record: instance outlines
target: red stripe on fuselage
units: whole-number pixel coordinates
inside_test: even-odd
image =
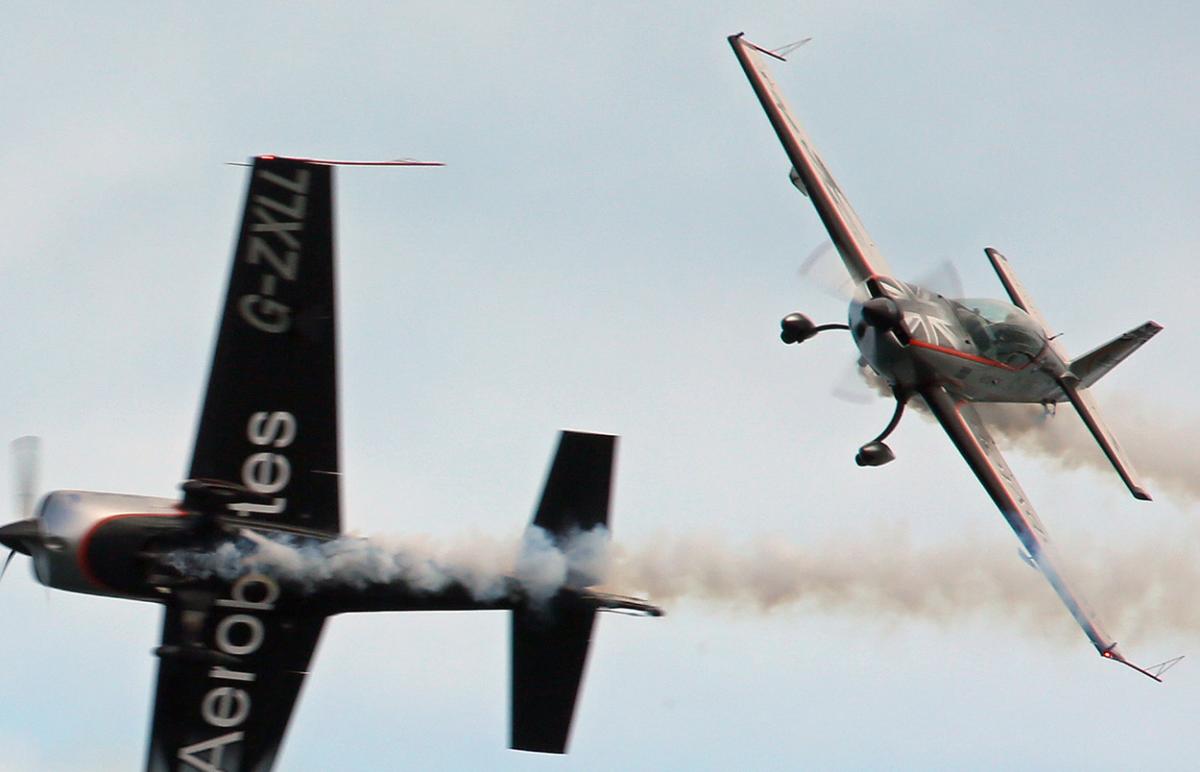
[[[987,358],[913,338],[909,343],[914,346],[935,351],[983,365],[997,368],[1012,372],[1018,372],[1031,364],[1033,360],[1020,367],[1014,367],[992,359]]]

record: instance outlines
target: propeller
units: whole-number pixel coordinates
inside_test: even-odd
[[[15,507],[21,519],[0,527],[0,544],[10,549],[0,570],[1,579],[17,552],[27,555],[31,553],[31,545],[39,539],[40,533],[37,522],[33,517],[38,481],[38,472],[40,448],[40,439],[33,436],[25,436],[12,441],[11,448],[14,465],[14,489]]]
[[[828,297],[847,303],[853,299],[858,288],[848,274],[832,241],[826,239],[817,245],[802,262],[798,271],[799,278]],[[860,357],[856,366],[846,367],[838,377],[833,390],[833,395],[844,401],[859,404],[872,403],[876,394],[888,398],[892,397],[890,387]],[[948,298],[963,298],[962,280],[955,265],[948,260],[944,260],[917,277],[913,283]],[[876,317],[878,321],[891,322],[885,310],[882,319]]]
[[[801,279],[815,287],[831,298],[847,302],[852,299],[856,286],[843,265],[832,241],[825,240],[812,250],[801,264],[798,274]],[[948,260],[943,260],[932,268],[919,275],[912,283],[949,298],[959,298],[963,296],[962,280],[955,265]]]
[[[40,449],[40,438],[35,436],[24,436],[18,438],[11,443],[15,474],[15,494],[17,514],[24,519],[32,519],[38,484]]]

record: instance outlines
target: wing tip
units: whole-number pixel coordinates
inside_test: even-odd
[[[288,161],[319,166],[348,166],[381,167],[409,166],[418,167],[441,167],[447,165],[443,162],[423,161],[405,158],[385,160],[347,160],[289,156],[272,154],[261,154],[253,157],[251,161]],[[234,164],[229,165],[251,165],[249,164]]]
[[[1184,657],[1182,654],[1146,668],[1139,666],[1125,658],[1117,649],[1118,644],[1114,643],[1106,649],[1099,651],[1102,657],[1122,664],[1160,683],[1164,681],[1162,676],[1181,661]]]

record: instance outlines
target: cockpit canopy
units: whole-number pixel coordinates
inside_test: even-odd
[[[992,299],[963,298],[952,302],[956,314],[975,344],[980,355],[1014,368],[1023,367],[1040,355],[1045,348],[1047,340],[1043,328],[1023,310],[1009,303]]]

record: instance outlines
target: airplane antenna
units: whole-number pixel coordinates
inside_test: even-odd
[[[1181,661],[1185,657],[1181,655],[1158,664],[1145,669],[1154,677],[1161,680],[1161,676]]]
[[[766,55],[787,62],[785,56],[801,46],[811,41],[811,37],[805,38],[790,44],[785,45],[773,50],[769,50],[755,44],[745,39],[741,32],[734,38],[741,38],[744,45]]]
[[[800,40],[783,46],[773,50],[771,53],[781,59],[786,61],[785,57],[792,52],[811,41],[813,37],[807,37]]]

